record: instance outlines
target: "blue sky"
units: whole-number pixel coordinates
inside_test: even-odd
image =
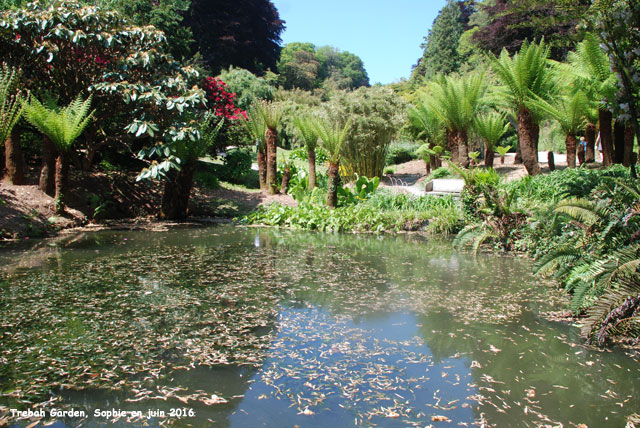
[[[408,78],[412,67],[423,52],[419,46],[430,28],[439,10],[446,4],[446,0],[397,0],[393,1],[373,0],[272,0],[286,24],[286,29],[281,36],[284,44],[292,42],[311,42],[317,46],[330,45],[357,55],[363,60],[371,83],[391,83],[403,77]]]

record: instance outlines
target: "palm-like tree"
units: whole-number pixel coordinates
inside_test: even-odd
[[[485,166],[489,167],[493,167],[494,162],[495,148],[498,141],[502,138],[509,128],[509,124],[505,119],[504,115],[493,113],[491,114],[487,114],[477,117],[474,122],[474,131],[479,137],[483,139],[485,146]]]
[[[446,135],[444,126],[436,114],[434,114],[424,102],[418,102],[418,105],[409,107],[408,116],[411,134],[417,140],[426,142],[416,150],[416,154],[422,158],[425,162],[427,176],[431,170],[440,166],[440,156],[446,144]]]
[[[258,112],[255,104],[248,108],[246,120],[243,122],[246,128],[256,143],[259,181],[260,189],[264,191],[267,189],[266,168],[267,163],[266,146],[266,127],[264,122]]]
[[[567,156],[567,163],[569,168],[575,168],[576,164],[576,151],[577,145],[576,134],[585,129],[588,117],[587,112],[589,108],[589,101],[586,95],[581,90],[577,92],[557,98],[551,102],[541,99],[532,99],[529,104],[533,110],[537,111],[542,115],[549,117],[559,123],[561,129],[565,134],[565,140]]]
[[[592,103],[598,106],[598,118],[603,155],[603,164],[607,166],[613,164],[612,114],[607,104],[614,100],[617,89],[617,77],[611,70],[611,64],[607,55],[602,49],[598,38],[593,34],[587,34],[584,40],[577,46],[576,51],[569,54],[567,64],[558,64],[557,67],[561,73],[573,80],[573,86],[584,92]],[[591,119],[586,132],[587,147],[586,158],[588,163],[595,160],[595,126]]]
[[[554,91],[553,73],[548,61],[549,49],[542,40],[541,44],[530,43],[524,43],[520,51],[511,57],[505,48],[499,58],[490,53],[489,59],[496,75],[502,84],[497,90],[497,96],[505,105],[508,109],[516,113],[517,119],[518,140],[524,165],[530,175],[538,175],[541,171],[538,162],[537,144],[538,140],[538,119],[533,113],[528,106],[530,99],[535,96],[545,99]]]
[[[92,116],[94,112],[89,112],[91,101],[91,97],[84,101],[80,95],[66,107],[60,109],[50,106],[46,106],[39,102],[35,97],[31,97],[28,103],[24,103],[24,110],[25,118],[54,144],[58,153],[55,170],[55,210],[57,214],[63,214],[65,206],[65,195],[67,184],[69,164],[68,159],[73,143],[82,133]]]
[[[22,113],[22,103],[21,94],[17,87],[19,80],[19,72],[3,63],[0,69],[0,143],[4,142],[5,146],[7,177],[14,184],[24,184],[23,159],[19,143],[19,138],[12,136],[12,132]]]
[[[318,134],[314,125],[314,121],[312,117],[307,115],[298,115],[293,118],[293,123],[295,127],[297,136],[304,142],[308,154],[309,174],[308,189],[310,190],[316,187],[317,178],[316,175],[316,155],[315,151],[318,140]]]
[[[452,160],[466,167],[469,165],[467,138],[475,117],[480,111],[483,106],[483,98],[487,89],[485,75],[482,71],[463,77],[439,76],[429,88],[429,96],[423,99],[428,109],[436,115],[446,129],[447,148],[452,154]]]
[[[326,203],[328,207],[333,208],[337,207],[337,188],[340,182],[339,167],[340,167],[341,149],[351,126],[351,118],[349,118],[344,126],[332,121],[325,117],[319,117],[314,122],[314,128],[323,147],[328,153],[329,170],[328,168],[329,181],[327,199]]]
[[[261,100],[255,104],[257,114],[262,120],[266,129],[265,133],[266,151],[266,177],[267,193],[274,194],[278,193],[277,176],[277,151],[278,129],[282,123],[283,115],[282,110],[279,105],[267,101]]]

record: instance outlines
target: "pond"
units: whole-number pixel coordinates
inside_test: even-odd
[[[494,255],[472,255],[454,251],[450,243],[416,235],[378,236],[330,235],[223,226],[203,229],[176,229],[164,232],[103,232],[88,234],[35,250],[0,252],[0,421],[24,427],[36,420],[18,419],[17,410],[43,411],[41,422],[53,427],[92,426],[340,427],[563,426],[583,427],[624,426],[626,418],[640,409],[640,369],[637,354],[619,349],[597,350],[586,347],[577,327],[549,320],[550,312],[564,309],[561,295],[547,282],[533,276],[528,260]]]

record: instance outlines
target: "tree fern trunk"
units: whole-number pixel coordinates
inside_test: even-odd
[[[614,158],[612,135],[612,113],[608,110],[599,110],[599,119],[600,135],[603,158],[603,166],[609,166],[613,164]]]
[[[518,114],[518,141],[521,151],[523,163],[529,175],[537,175],[542,172],[538,163],[538,155],[536,149],[534,140],[535,136],[534,127],[532,121],[532,116],[530,111],[526,109],[521,109]]]
[[[195,161],[187,161],[179,172],[172,174],[171,178],[165,182],[165,186],[161,206],[160,218],[170,220],[184,220],[188,215],[188,204],[190,197],[196,165]]]
[[[259,178],[259,182],[260,190],[266,191],[267,187],[266,175],[267,171],[266,152],[266,147],[262,147],[258,146],[257,153],[258,174]]]
[[[26,184],[24,172],[24,160],[20,145],[20,139],[21,133],[17,125],[8,137],[4,143],[5,145],[5,162],[6,176],[11,183],[15,185],[21,185]]]
[[[566,136],[565,142],[567,157],[567,164],[569,168],[576,168],[576,150],[577,142],[575,136],[571,134]]]
[[[317,178],[316,173],[316,157],[315,148],[310,147],[307,149],[308,153],[309,172],[308,185],[308,190],[311,190],[316,187]]]
[[[49,138],[43,135],[42,144],[42,166],[39,181],[39,189],[48,195],[54,196],[55,192],[55,172],[56,166],[55,147]]]
[[[457,163],[459,160],[458,147],[455,132],[453,131],[447,130],[446,132],[447,144],[447,150],[450,151],[451,155],[451,161]]]
[[[64,213],[66,205],[66,195],[68,184],[68,177],[69,167],[67,154],[63,153],[59,153],[56,160],[55,171],[55,213],[59,215]]]
[[[586,147],[585,162],[590,163],[595,162],[595,152],[596,130],[596,126],[592,123],[588,123],[585,131]]]
[[[470,161],[468,154],[467,136],[465,131],[460,130],[456,132],[456,139],[458,150],[459,159],[458,162],[462,167],[468,168]]]
[[[613,140],[614,144],[613,150],[614,154],[614,163],[618,164],[622,164],[624,160],[625,130],[626,128],[624,123],[619,120],[614,120],[614,136]]]
[[[489,146],[485,140],[485,160],[484,162],[486,167],[491,168],[493,167],[494,163],[495,154],[492,146]]]
[[[329,208],[335,208],[337,205],[337,188],[340,184],[339,167],[339,162],[334,163],[330,161],[328,170],[329,180],[328,191],[327,195],[327,199],[326,203]]]
[[[266,175],[267,192],[270,194],[274,194],[278,193],[277,182],[277,131],[271,128],[267,128],[266,133],[267,170]]]
[[[632,162],[633,156],[634,139],[635,135],[633,125],[628,123],[625,128],[624,139],[623,162],[624,166],[630,166]]]
[[[280,188],[282,193],[285,194],[287,193],[290,180],[291,176],[291,172],[290,167],[285,167],[283,173],[283,175]]]

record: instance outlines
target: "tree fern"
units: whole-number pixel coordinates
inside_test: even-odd
[[[91,96],[86,100],[82,100],[81,96],[79,96],[67,106],[60,109],[55,109],[44,105],[34,97],[30,98],[29,102],[24,104],[24,112],[26,120],[29,122],[52,141],[58,150],[63,153],[67,153],[70,149],[73,143],[81,134],[95,112],[89,113],[91,101]]]
[[[311,116],[305,115],[298,115],[293,118],[293,123],[295,127],[296,134],[299,138],[304,144],[307,149],[315,149],[318,141],[318,134],[314,125],[314,120]]]
[[[23,105],[21,98],[21,93],[17,88],[20,79],[19,72],[3,63],[0,69],[0,143],[4,142],[10,134],[13,128],[20,118],[22,113]]]
[[[328,153],[330,162],[337,163],[340,157],[340,152],[349,130],[351,126],[351,118],[348,119],[344,126],[333,122],[329,119],[325,117],[316,117],[314,121],[314,128],[320,140],[323,147]]]
[[[247,119],[243,121],[244,126],[252,137],[256,142],[258,146],[264,149],[266,142],[265,138],[266,130],[266,126],[260,114],[259,114],[255,105],[252,105],[247,112]]]
[[[538,260],[534,266],[535,273],[540,274],[548,273],[555,270],[562,265],[572,265],[583,256],[583,252],[582,248],[578,248],[571,243],[560,247],[553,251],[545,255]]]
[[[501,114],[492,113],[479,116],[475,118],[473,127],[476,134],[484,140],[489,150],[493,150],[496,144],[508,130],[510,125],[505,120],[505,116]]]

